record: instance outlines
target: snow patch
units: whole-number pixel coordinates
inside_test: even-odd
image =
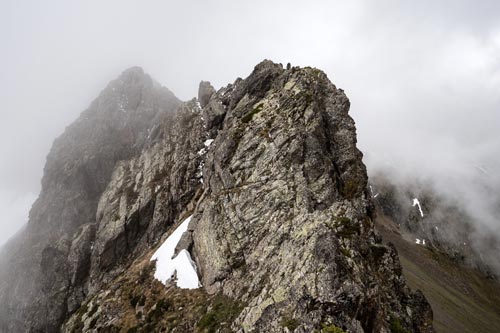
[[[422,245],[426,245],[425,239],[418,239],[417,237],[416,242],[416,244]]]
[[[414,198],[413,201],[413,205],[412,205],[413,207],[418,206],[418,207],[421,217],[424,217],[423,211],[422,210],[421,205],[418,199],[419,198]]]
[[[213,143],[214,139],[208,139],[204,141],[204,147],[197,152],[198,156],[202,156],[206,154],[207,153],[210,146]],[[197,175],[198,176],[200,181],[202,184],[204,183],[203,178],[203,170],[204,164],[203,159],[198,166],[198,170]]]
[[[175,258],[173,258],[176,247],[181,238],[183,233],[187,231],[189,223],[191,220],[192,216],[188,216],[181,224],[167,239],[153,255],[150,260],[152,261],[156,260],[156,270],[154,276],[156,279],[165,284],[175,276],[176,278],[176,284],[179,288],[186,289],[195,289],[201,287],[201,285],[197,273],[195,264],[191,258],[189,253],[186,249],[181,250]]]

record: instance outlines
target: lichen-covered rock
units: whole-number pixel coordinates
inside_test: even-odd
[[[198,153],[204,149],[204,142],[207,138],[201,118],[201,111],[195,101],[183,104],[171,118],[163,119],[157,137],[151,139],[150,145],[138,158],[120,162],[115,169],[111,181],[101,197],[96,213],[97,230],[92,255],[92,262],[90,294],[94,294],[107,282],[123,270],[123,265],[129,262],[133,255],[139,254],[151,248],[177,219],[181,213],[193,208],[192,203],[201,193],[201,173],[200,166],[205,154]]]
[[[421,293],[412,293],[406,286],[395,250],[380,243],[373,226],[373,207],[367,191],[367,176],[361,153],[356,147],[355,124],[348,114],[349,102],[345,94],[331,83],[323,72],[313,68],[284,67],[269,60],[257,65],[251,75],[217,91],[207,82],[200,83],[199,99],[180,103],[156,85],[138,69],[129,70],[121,80],[127,82],[123,89],[113,83],[91,107],[99,111],[86,112],[54,146],[47,165],[42,195],[33,211],[27,235],[34,235],[31,251],[41,249],[38,261],[28,260],[25,252],[18,257],[17,271],[30,270],[43,283],[30,285],[24,279],[16,288],[30,287],[21,293],[6,291],[13,282],[10,275],[0,289],[0,300],[9,306],[2,313],[8,321],[7,327],[20,331],[81,332],[105,331],[233,332],[388,332],[394,327],[407,331],[432,332],[432,311]],[[154,265],[148,263],[154,248],[189,214],[194,215],[175,251],[188,250],[196,261],[203,287],[193,291],[178,289],[172,281],[165,286],[153,278]],[[16,303],[14,297],[27,297],[29,292],[36,295],[34,304]],[[93,115],[101,111],[111,114],[103,118]],[[27,263],[36,265],[27,269]]]
[[[432,331],[430,306],[415,307],[413,303],[421,300],[409,291],[405,284],[395,251],[380,244],[373,229],[372,205],[366,191],[367,177],[361,154],[357,149],[354,123],[348,114],[349,102],[344,93],[333,85],[321,71],[310,68],[284,70],[280,65],[265,61],[257,66],[252,74],[245,80],[235,83],[231,91],[213,95],[209,103],[227,105],[224,123],[209,152],[204,167],[205,191],[194,216],[194,254],[201,271],[203,285],[209,293],[221,292],[246,304],[233,326],[234,331],[251,332],[284,332],[289,323],[294,323],[292,332],[311,332],[327,325],[335,325],[351,332],[389,332],[391,318],[397,318],[402,328],[413,331]]]

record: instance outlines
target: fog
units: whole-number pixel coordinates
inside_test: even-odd
[[[36,1],[2,0],[0,4],[0,64],[0,245],[27,221],[29,206],[37,196],[46,156],[55,137],[83,111],[107,83],[129,67],[138,65],[182,99],[196,97],[199,80],[209,80],[218,88],[250,73],[254,65],[266,58],[278,62],[321,68],[337,86],[345,90],[351,101],[351,113],[357,124],[359,144],[370,172],[387,165],[394,165],[400,175],[430,178],[444,192],[462,197],[469,210],[479,212],[478,223],[499,231],[499,222],[492,209],[495,205],[481,188],[470,190],[480,170],[487,169],[486,184],[499,184],[500,140],[500,1],[426,1],[412,2],[388,1],[123,1]]]

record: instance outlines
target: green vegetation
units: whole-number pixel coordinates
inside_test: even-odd
[[[400,319],[394,316],[391,316],[390,321],[390,327],[391,333],[409,333],[403,327]]]
[[[358,190],[360,187],[359,181],[357,181],[353,179],[349,179],[344,182],[344,183],[341,189],[341,191],[342,195],[348,199],[352,199],[353,198],[358,194]]]
[[[244,116],[242,117],[242,121],[243,123],[247,123],[251,121],[256,114],[262,111],[263,107],[263,104],[258,104],[253,110],[249,112]]]
[[[80,306],[80,307],[77,311],[77,313],[76,313],[78,317],[82,317],[83,315],[83,314],[87,313],[88,309],[88,303],[85,303]]]
[[[316,68],[311,68],[311,69],[313,76],[317,79],[321,78],[322,74],[323,75],[322,71]]]
[[[360,234],[361,230],[359,224],[352,221],[348,217],[344,216],[333,216],[333,222],[327,224],[328,227],[338,235],[344,238],[349,238],[356,234]]]
[[[289,330],[293,332],[300,324],[300,323],[297,319],[288,317],[283,317],[281,322],[281,326],[284,327],[288,328]]]
[[[83,315],[88,311],[88,303],[83,303],[77,311],[75,315],[76,315],[76,318],[75,323],[73,327],[72,332],[73,333],[81,332],[83,329],[84,325],[82,319]]]
[[[351,257],[350,251],[347,248],[341,247],[340,250],[342,254],[346,257]]]
[[[323,333],[346,333],[345,331],[338,327],[332,324],[333,325],[330,325],[322,324],[322,328],[320,332]]]
[[[343,216],[338,216],[334,218],[337,225],[346,225],[350,224],[351,220],[347,217]]]
[[[159,318],[161,318],[164,312],[168,311],[172,306],[172,305],[169,301],[164,299],[160,299],[155,305],[153,308],[147,315],[146,321],[149,322],[157,322]]]
[[[311,104],[314,100],[314,96],[313,93],[309,92],[305,92],[305,97],[307,104]]]
[[[205,332],[212,333],[219,332],[221,327],[226,323],[230,323],[238,316],[242,309],[241,305],[235,301],[223,295],[217,295],[211,308],[206,314],[202,316],[197,325],[197,327]]]

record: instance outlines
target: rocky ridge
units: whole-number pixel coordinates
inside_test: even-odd
[[[348,114],[349,102],[342,90],[337,89],[319,69],[287,67],[269,61],[259,63],[247,79],[240,79],[217,91],[208,82],[201,82],[198,99],[182,103],[152,82],[147,91],[152,104],[162,106],[146,116],[125,120],[119,131],[72,140],[87,112],[54,144],[44,175],[44,190],[29,219],[36,236],[32,250],[45,247],[52,264],[45,257],[34,259],[39,281],[62,281],[51,292],[37,285],[31,287],[60,308],[45,308],[44,319],[38,313],[47,304],[16,304],[5,283],[13,283],[10,275],[0,290],[0,299],[8,301],[8,309],[1,318],[9,318],[1,327],[19,327],[19,331],[391,332],[397,330],[432,332],[432,310],[421,293],[410,291],[401,274],[401,267],[394,248],[383,245],[374,230],[374,208],[367,189],[366,169],[357,148],[354,122]],[[148,263],[153,247],[188,215],[193,215],[188,231],[182,238],[180,247],[189,250],[198,267],[204,289],[186,292],[172,286],[165,287],[152,279],[153,266]],[[66,182],[59,182],[61,170],[50,166],[65,159],[64,152],[73,152],[79,158],[63,163],[63,170],[74,170]],[[61,198],[49,189],[55,184],[65,199],[72,188],[79,196],[74,196],[71,205],[51,206]],[[97,103],[100,112],[123,112],[118,102],[112,111],[105,111],[107,104],[99,99]],[[32,218],[47,209],[62,219]],[[54,227],[66,230],[64,234],[46,235]],[[93,169],[86,166],[84,157],[90,153]],[[190,314],[176,312],[181,307],[192,307]],[[26,262],[14,262],[14,267],[25,269]],[[65,243],[65,247],[53,249],[53,244]],[[29,285],[28,281],[20,281],[19,286]],[[132,103],[137,112],[140,104]],[[68,266],[67,274],[60,271]]]

